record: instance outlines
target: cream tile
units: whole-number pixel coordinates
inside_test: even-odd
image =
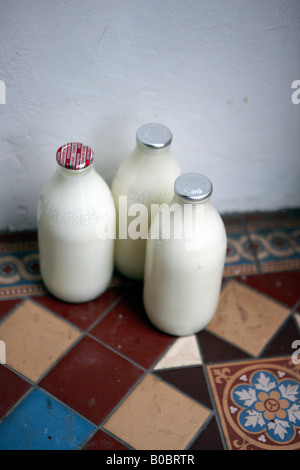
[[[271,338],[275,333],[290,313],[290,311],[272,300],[258,293],[253,290],[234,281],[230,281],[225,287],[221,293],[220,299],[217,311],[212,320],[206,328],[208,330],[227,340],[254,356],[258,356]]]
[[[189,336],[178,338],[156,365],[154,368],[155,370],[160,369],[165,369],[174,367],[178,367],[194,365],[198,365],[202,364],[196,336],[192,335],[193,336]]]
[[[59,357],[81,334],[77,328],[71,326],[63,320],[58,318],[40,306],[29,300],[27,300],[16,309],[0,326],[0,339],[5,342],[6,350],[6,363],[19,372],[33,381],[37,381],[41,376]]]
[[[193,400],[181,393],[152,375],[146,375],[143,379],[109,419],[103,427],[114,434],[134,448],[138,450],[184,450],[188,444],[208,417],[211,412]]]

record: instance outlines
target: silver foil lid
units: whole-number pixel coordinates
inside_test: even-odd
[[[136,137],[137,142],[142,145],[148,148],[153,149],[162,149],[166,147],[171,144],[172,140],[172,134],[170,130],[165,126],[161,124],[155,123],[150,123],[144,125],[137,130]]]
[[[175,181],[174,186],[174,190],[177,195],[182,198],[187,202],[201,202],[210,197],[213,191],[213,187],[211,181],[205,176],[201,174],[195,173],[184,173],[178,177]]]

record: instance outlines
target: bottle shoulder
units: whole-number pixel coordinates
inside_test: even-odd
[[[128,191],[136,190],[140,192],[157,192],[164,191],[164,187],[173,192],[174,182],[177,177],[181,174],[181,169],[179,164],[170,152],[160,153],[159,155],[145,154],[135,151],[124,160],[119,167],[112,181],[112,191],[114,195],[123,194],[128,194]]]
[[[109,186],[101,176],[93,169],[88,173],[78,177],[69,177],[57,171],[53,174],[45,185],[42,191],[42,197],[55,206],[73,206],[85,204],[96,204],[100,201],[108,203],[113,203],[112,195]]]

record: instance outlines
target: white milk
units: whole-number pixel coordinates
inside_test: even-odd
[[[113,256],[115,229],[115,209],[113,200],[109,187],[93,167],[93,157],[87,160],[76,169],[70,169],[71,165],[56,157],[60,162],[55,173],[46,185],[40,197],[38,205],[38,234],[41,275],[46,286],[52,294],[61,299],[70,302],[83,302],[93,299],[105,291],[111,279],[113,270]],[[80,144],[66,144],[70,145],[79,145],[78,156],[81,151]],[[65,168],[61,165],[70,166]]]
[[[148,317],[155,326],[166,333],[179,336],[190,335],[200,331],[210,322],[217,308],[221,285],[227,245],[226,232],[221,218],[211,203],[210,197],[212,186],[209,180],[201,175],[195,174],[184,174],[175,181],[175,195],[170,205],[161,208],[154,218],[147,243],[144,285],[144,304]],[[170,236],[165,229],[166,225],[162,221],[163,213],[166,219],[171,207],[176,207],[179,213],[183,214],[184,209],[188,209],[182,217],[174,216],[171,225]]]
[[[151,219],[151,204],[160,204],[164,202],[170,202],[173,196],[174,181],[181,172],[180,168],[171,153],[170,148],[172,137],[170,130],[161,124],[147,124],[138,129],[136,136],[136,146],[132,153],[121,164],[114,178],[112,185],[112,192],[114,197],[117,214],[117,235],[115,248],[115,265],[122,274],[135,279],[143,279],[146,244],[146,240]],[[139,219],[141,232],[138,239],[131,239],[130,224]],[[142,204],[147,210],[147,214],[136,212],[130,215],[130,208],[138,207],[133,204]],[[120,206],[120,196],[127,196],[127,206]],[[126,235],[124,237],[124,225]],[[118,223],[121,222],[122,228]]]

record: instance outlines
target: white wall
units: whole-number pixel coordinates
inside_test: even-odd
[[[300,206],[299,173],[300,125],[300,106],[292,103],[292,82],[300,78],[300,1],[295,0],[86,0],[0,0],[0,79],[6,84],[6,104],[0,104],[0,230],[35,228],[36,203],[43,186],[55,169],[55,154],[58,147],[71,140],[83,141],[94,149],[96,156],[96,168],[109,184],[119,164],[135,144],[135,131],[141,125],[149,121],[161,122],[170,127],[174,136],[172,148],[184,171],[199,171],[210,177],[214,185],[214,203],[221,212],[274,209]]]

